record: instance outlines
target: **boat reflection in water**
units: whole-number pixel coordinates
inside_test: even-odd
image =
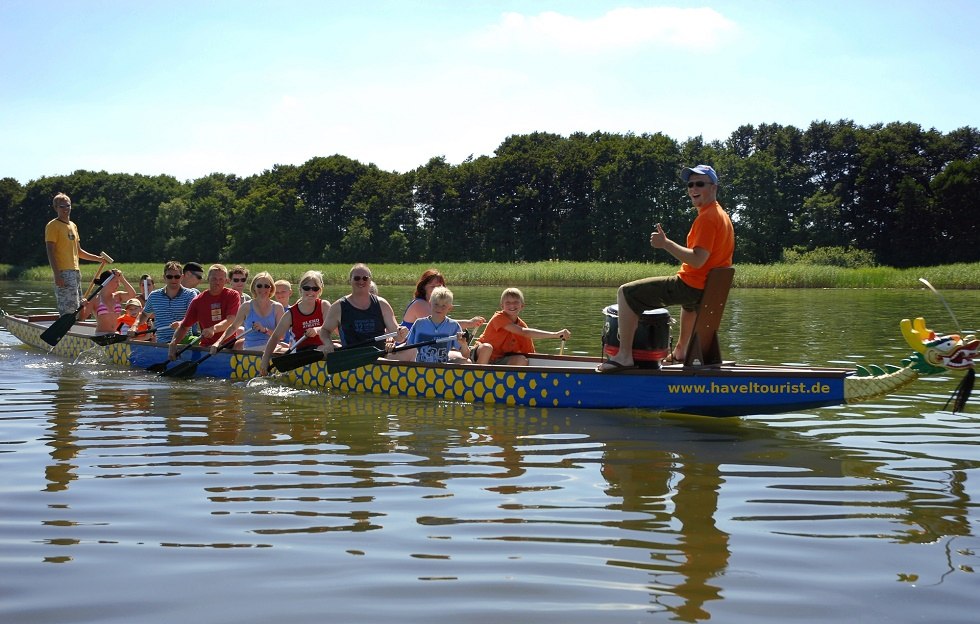
[[[83,373],[63,376],[42,391],[49,395],[47,491],[66,493],[80,476],[131,491],[145,513],[171,517],[167,526],[151,526],[142,538],[170,548],[296,548],[348,567],[355,594],[378,592],[377,568],[352,568],[344,557],[378,558],[420,580],[454,581],[476,597],[487,582],[545,574],[582,587],[583,599],[613,600],[622,590],[647,592],[648,611],[668,611],[684,622],[710,619],[710,602],[721,600],[721,578],[732,564],[731,523],[757,522],[761,531],[796,533],[813,537],[858,538],[869,508],[896,521],[882,539],[919,543],[970,533],[964,471],[951,469],[947,483],[895,479],[876,459],[813,435],[762,422],[700,418],[673,418],[599,411],[472,405],[300,391],[264,379],[249,383],[203,380],[175,383],[130,376],[104,380]],[[772,500],[741,501],[740,481],[771,480]],[[83,525],[85,501],[53,513],[51,522]],[[820,512],[827,489],[841,493],[853,490],[853,501]],[[59,546],[81,543],[68,532]],[[725,499],[737,501],[737,509],[724,509]],[[70,561],[70,553],[51,560]]]

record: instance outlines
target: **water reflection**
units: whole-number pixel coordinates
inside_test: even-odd
[[[753,523],[771,531],[814,539],[875,537],[914,543],[971,533],[966,471],[977,466],[965,461],[938,480],[902,474],[901,462],[930,462],[914,453],[888,458],[841,446],[833,436],[738,420],[676,419],[597,412],[460,405],[359,396],[328,396],[269,386],[263,390],[220,382],[152,383],[130,377],[90,378],[63,372],[50,393],[47,492],[65,491],[79,478],[118,479],[174,477],[198,482],[213,517],[234,517],[232,535],[216,541],[160,541],[167,547],[281,547],[295,536],[333,533],[394,532],[410,535],[408,557],[457,563],[438,580],[460,580],[467,558],[466,541],[502,543],[514,559],[541,562],[555,546],[568,556],[601,557],[606,567],[618,570],[619,582],[644,587],[651,611],[667,610],[683,622],[710,620],[710,602],[722,599],[722,582],[732,555],[731,523]],[[749,512],[719,518],[720,501],[726,487],[740,489],[750,482],[756,498],[741,505]],[[66,530],[78,523],[62,510],[52,521]],[[64,536],[51,544],[63,548],[83,540]],[[367,555],[370,547],[347,547],[348,554]],[[895,521],[890,531],[881,532],[881,520]]]
[[[974,534],[980,445],[975,416],[938,412],[955,380],[921,383],[910,393],[860,407],[732,420],[657,417],[646,414],[478,406],[296,391],[267,381],[248,385],[204,380],[171,381],[107,366],[95,359],[73,365],[33,352],[3,347],[0,358],[11,375],[1,387],[4,476],[30,487],[4,488],[13,514],[1,532],[6,544],[19,544],[19,560],[42,560],[66,569],[144,569],[139,550],[167,548],[174,576],[219,566],[227,583],[242,587],[273,572],[278,586],[315,587],[323,597],[319,612],[394,595],[416,598],[447,619],[491,622],[491,616],[464,618],[475,605],[516,602],[524,614],[555,610],[560,621],[634,621],[664,612],[681,621],[732,620],[732,594],[769,595],[756,578],[780,582],[806,602],[853,591],[856,577],[888,578],[874,586],[944,583],[953,603],[973,601],[972,590],[955,593],[961,578],[972,581],[977,562]],[[905,348],[887,328],[841,328],[826,317],[801,319],[792,312],[800,305],[834,309],[837,304],[803,295],[766,300],[778,336],[823,330],[820,340],[764,340],[757,329],[728,333],[739,358],[773,361],[773,352],[793,352],[785,361],[818,361],[829,358],[824,343],[837,344],[837,354],[864,353],[880,361]],[[255,619],[286,618],[291,608],[272,592],[261,593],[274,607],[253,603]],[[857,297],[853,304],[873,318],[895,316],[896,302]],[[755,596],[755,605],[737,607],[783,622],[793,609]],[[754,293],[736,299],[732,318],[746,324],[762,305]],[[99,592],[104,572],[80,580],[84,592]],[[908,611],[897,605],[887,613],[900,621]],[[847,551],[844,558],[826,560],[836,548]],[[254,561],[230,553],[260,552]]]

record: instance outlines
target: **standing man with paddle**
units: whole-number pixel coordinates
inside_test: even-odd
[[[70,220],[71,200],[65,193],[58,193],[53,199],[53,207],[57,216],[45,226],[45,241],[48,260],[53,272],[55,287],[55,292],[59,313],[63,315],[75,312],[81,305],[82,299],[79,260],[104,263],[110,259],[105,254],[95,255],[81,248],[79,234],[76,224]]]
[[[185,316],[170,342],[168,354],[171,360],[175,359],[178,345],[193,325],[197,323],[201,329],[200,346],[209,346],[215,343],[226,328],[230,325],[237,314],[240,304],[240,297],[237,291],[224,287],[228,280],[228,273],[225,265],[215,264],[209,268],[208,275],[209,288],[198,295],[191,301]]]

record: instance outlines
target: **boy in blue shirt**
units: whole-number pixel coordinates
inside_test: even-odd
[[[470,349],[463,337],[462,329],[457,321],[447,317],[453,308],[453,294],[448,288],[440,286],[433,290],[430,297],[431,314],[414,322],[406,340],[407,345],[452,336],[452,340],[425,346],[418,348],[415,359],[418,362],[459,362],[468,361]]]

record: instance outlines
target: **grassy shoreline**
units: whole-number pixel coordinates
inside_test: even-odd
[[[677,268],[677,264],[655,263],[596,263],[574,262],[498,263],[461,263],[447,262],[418,264],[372,264],[371,268],[378,285],[413,285],[425,269],[435,266],[446,276],[450,285],[591,287],[615,287],[622,283],[644,277],[673,274]],[[876,288],[897,289],[920,288],[919,278],[924,277],[938,289],[980,289],[980,263],[958,263],[949,265],[903,269],[884,267],[848,269],[839,267],[796,264],[736,265],[735,288]],[[285,278],[296,284],[301,274],[311,267],[323,271],[325,283],[334,285],[345,283],[350,264],[333,264],[309,265],[274,263],[246,263],[252,274],[267,269],[276,279]],[[24,269],[0,264],[0,280],[47,281],[51,279],[50,268],[46,265]],[[157,282],[161,282],[162,263],[115,263],[114,267],[122,269],[129,278],[137,278],[144,273],[152,274]],[[94,263],[84,263],[82,268],[83,280],[91,279],[98,265]]]

